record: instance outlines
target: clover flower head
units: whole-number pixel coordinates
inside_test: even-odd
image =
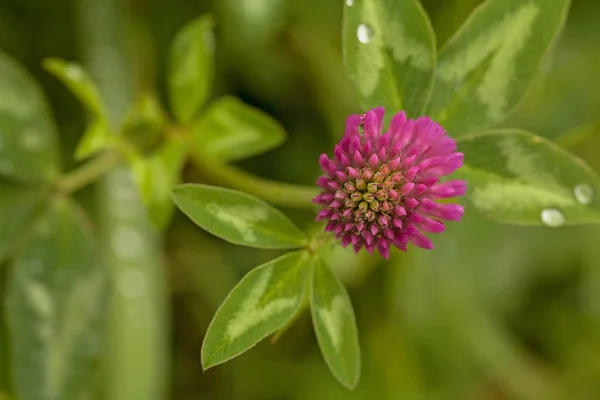
[[[425,249],[433,249],[433,244],[424,233],[441,233],[446,228],[442,220],[460,221],[464,211],[463,205],[442,203],[436,201],[464,195],[466,191],[466,183],[461,180],[440,181],[441,177],[450,174],[463,165],[464,154],[457,152],[457,145],[441,126],[428,117],[421,117],[414,120],[407,118],[403,111],[393,116],[388,131],[382,134],[384,110],[381,106],[361,115],[352,115],[347,118],[345,135],[335,147],[333,159],[322,153],[319,161],[324,174],[316,181],[323,191],[312,201],[323,206],[316,219],[329,221],[325,230],[334,232],[344,247],[351,244],[357,253],[363,247],[371,253],[376,249],[387,259],[392,245],[406,252],[408,242]]]

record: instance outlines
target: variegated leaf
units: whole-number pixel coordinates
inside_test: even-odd
[[[503,129],[465,136],[459,140],[459,147],[465,154],[466,164],[454,174],[467,181],[469,190],[467,197],[470,204],[492,219],[503,222],[527,225],[543,225],[552,227],[591,223],[600,223],[600,179],[592,169],[583,162],[546,139],[524,131]]]
[[[431,88],[436,59],[435,38],[429,19],[418,0],[355,0],[346,2],[344,24],[344,58],[349,77],[357,91],[360,101],[365,109],[384,106],[393,111],[405,110],[412,116],[417,116],[422,110]]]
[[[545,56],[564,24],[569,6],[569,0],[488,0],[473,13],[461,28],[440,52],[436,74],[435,88],[427,114],[442,124],[454,136],[485,128],[500,122],[520,103],[530,86]]]
[[[247,274],[229,294],[215,315],[208,329],[202,348],[202,366],[206,369],[226,361],[248,350],[267,336],[284,327],[296,314],[302,306],[311,267],[311,256],[305,251],[295,251],[257,267]]]

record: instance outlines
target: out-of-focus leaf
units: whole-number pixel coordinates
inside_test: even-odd
[[[344,54],[346,67],[349,77],[356,89],[363,107],[368,108],[383,106],[392,111],[406,110],[411,116],[418,116],[422,110],[432,86],[436,57],[435,36],[427,15],[418,0],[355,0],[346,2],[344,29]]]
[[[162,109],[158,101],[154,96],[148,94],[141,97],[133,106],[126,115],[123,123],[122,132],[125,138],[139,151],[144,153],[153,151],[160,143],[163,135],[168,123],[167,118]]]
[[[282,212],[262,201],[245,193],[234,190],[199,184],[186,184],[176,187],[172,192],[173,198],[177,206],[197,225],[216,236],[235,244],[259,248],[279,249],[301,247],[306,243],[306,237]]]
[[[106,110],[99,92],[95,84],[80,64],[75,62],[69,62],[65,60],[54,58],[46,58],[43,63],[44,68],[63,82],[72,92],[89,112],[96,118],[107,120]]]
[[[5,176],[18,180],[47,181],[56,177],[59,171],[58,162],[59,158],[58,153],[56,130],[48,109],[45,98],[40,88],[33,78],[15,60],[0,52],[0,176]]]
[[[115,144],[115,138],[109,127],[107,113],[100,94],[94,82],[80,64],[55,58],[49,58],[44,60],[43,65],[45,69],[54,75],[64,83],[78,99],[91,115],[93,118],[80,141],[75,152],[75,159],[81,160],[93,155],[99,151],[112,146]]]
[[[101,120],[97,120],[90,122],[78,144],[75,153],[75,160],[83,160],[103,150],[116,146],[118,142],[117,136],[112,133],[105,122]]]
[[[20,238],[22,238],[23,232],[27,225],[41,199],[40,195],[42,191],[12,183],[4,182],[0,182],[0,263],[4,260],[15,243]]]
[[[192,134],[196,148],[201,154],[221,160],[231,161],[245,158],[260,154],[279,146],[285,139],[285,131],[279,123],[263,112],[246,104],[234,97],[224,97],[210,107],[197,123],[192,126]]]
[[[311,288],[311,312],[315,331],[322,353],[329,368],[335,377],[346,387],[352,389],[357,385],[360,377],[361,361],[358,334],[353,308],[344,284],[320,261],[313,272]]]
[[[107,296],[107,270],[94,240],[82,222],[75,204],[64,199],[51,204],[34,228],[27,244],[13,266],[8,292],[8,319],[16,394],[21,399],[63,400],[89,398],[96,369],[102,353],[103,336],[105,329],[105,308]]]
[[[170,52],[168,77],[169,95],[172,111],[180,122],[186,123],[191,121],[207,99],[210,93],[214,71],[213,59],[214,47],[214,35],[213,31],[214,23],[212,16],[206,15],[191,21],[179,31],[172,44]]]
[[[180,138],[176,137],[172,137],[148,157],[144,157],[137,154],[130,158],[132,169],[136,183],[141,194],[141,197],[148,210],[151,221],[158,227],[163,227],[170,221],[174,207],[170,194],[171,189],[180,182],[180,170],[185,160],[186,150],[186,143]]]
[[[489,0],[477,8],[461,28],[440,51],[436,73],[436,81],[428,114],[442,124],[454,136],[484,128],[499,123],[515,108],[525,95],[539,69],[540,65],[564,23],[569,5],[569,0]]]
[[[295,251],[255,268],[242,279],[229,294],[215,315],[208,329],[202,348],[202,363],[204,370],[227,361],[251,348],[267,336],[284,327],[297,313],[301,308],[311,267],[309,254],[302,251]]]
[[[467,197],[470,204],[489,217],[498,221],[518,224],[556,226],[592,223],[600,223],[600,179],[589,166],[551,142],[528,132],[504,129],[464,136],[459,142],[459,149],[465,153],[465,165],[454,174],[467,181],[469,190]]]

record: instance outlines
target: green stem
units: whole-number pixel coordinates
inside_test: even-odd
[[[121,156],[116,152],[112,151],[108,151],[86,163],[80,167],[60,178],[57,183],[57,188],[64,193],[72,193],[92,183],[96,180],[104,175],[118,164],[121,160]]]
[[[207,174],[207,176],[212,182],[232,187],[243,191],[260,198],[272,204],[279,206],[295,208],[310,208],[315,207],[311,200],[320,193],[317,187],[306,186],[277,182],[262,178],[246,172],[228,164],[223,164],[197,153],[192,153],[192,159],[196,166]]]

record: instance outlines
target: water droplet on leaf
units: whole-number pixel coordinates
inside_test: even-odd
[[[543,223],[547,226],[552,227],[559,227],[565,224],[565,217],[563,213],[560,209],[556,208],[548,208],[541,211],[541,219]]]
[[[350,7],[353,6],[354,2],[354,0],[345,0],[345,2],[346,6]]]
[[[594,189],[590,185],[586,184],[580,184],[575,187],[573,191],[575,197],[578,202],[584,205],[588,205],[592,202],[594,195]]]
[[[374,30],[370,25],[364,24],[360,24],[357,29],[357,37],[359,41],[360,42],[364,44],[371,42],[374,38],[375,34]]]

